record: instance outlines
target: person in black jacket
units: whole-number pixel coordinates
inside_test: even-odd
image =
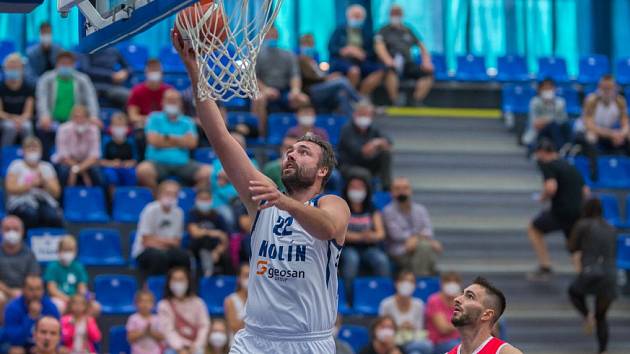
[[[113,107],[123,110],[125,110],[130,91],[125,85],[133,71],[119,50],[115,47],[110,47],[89,55],[84,71],[90,76],[97,90],[98,96],[106,98]]]

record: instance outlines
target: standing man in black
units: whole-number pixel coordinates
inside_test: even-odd
[[[573,166],[559,157],[554,145],[550,140],[545,139],[540,141],[536,148],[535,154],[544,179],[540,202],[551,201],[551,208],[541,211],[530,223],[528,230],[528,235],[538,259],[539,267],[536,271],[528,275],[529,280],[547,280],[552,273],[551,262],[546,244],[544,240],[544,235],[556,231],[562,231],[568,241],[574,225],[580,216],[583,199],[589,192],[579,171]]]

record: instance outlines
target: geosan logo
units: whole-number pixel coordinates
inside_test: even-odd
[[[289,270],[279,269],[268,266],[268,261],[264,260],[258,260],[256,270],[256,275],[262,276],[267,278],[272,279],[283,281],[294,278],[303,279],[305,278],[305,271]]]

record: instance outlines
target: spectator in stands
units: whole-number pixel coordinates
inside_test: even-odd
[[[354,351],[348,342],[344,340],[339,338],[339,332],[341,327],[343,323],[342,315],[338,313],[333,331],[333,335],[335,342],[335,354],[354,354]]]
[[[12,300],[7,306],[5,310],[5,317],[4,338],[13,347],[23,347],[27,352],[34,345],[33,336],[33,331],[35,323],[43,316],[50,316],[59,319],[59,314],[57,308],[52,302],[44,293],[44,287],[42,279],[37,275],[29,274],[24,280],[24,286],[22,295]]]
[[[84,71],[88,74],[94,83],[99,97],[105,98],[114,107],[120,109],[124,109],[131,91],[125,85],[132,73],[132,69],[125,59],[120,51],[115,46],[111,46],[88,55],[88,64]]]
[[[58,130],[56,138],[56,154],[53,159],[56,163],[57,172],[61,181],[64,186],[75,186],[81,181],[82,185],[104,187],[104,180],[101,172],[99,163],[101,155],[101,151],[100,132],[97,126],[89,123],[88,109],[84,106],[78,105],[72,109],[71,120],[62,124]]]
[[[381,245],[385,238],[385,231],[381,213],[373,206],[371,189],[366,179],[358,176],[352,176],[347,182],[343,192],[343,197],[350,207],[351,215],[348,226],[345,242],[340,264],[340,273],[346,285],[348,293],[352,293],[352,285],[354,280],[359,274],[362,264],[369,266],[370,273],[379,276],[387,277],[391,275],[389,260]]]
[[[8,167],[5,185],[7,195],[7,210],[12,214],[16,215],[22,219],[27,229],[35,227],[62,227],[62,216],[58,201],[61,191],[60,185],[55,170],[51,164],[41,160],[42,154],[42,146],[40,140],[34,137],[29,137],[23,140],[22,146],[24,154],[23,159],[14,160]]]
[[[433,345],[427,340],[424,325],[424,304],[422,300],[413,296],[416,286],[416,278],[412,272],[403,270],[397,275],[395,285],[397,293],[382,300],[379,306],[379,316],[390,316],[395,321],[397,329],[396,336],[396,343],[404,348],[404,353],[427,354],[433,354]]]
[[[31,352],[33,354],[54,354],[61,353],[58,347],[59,345],[61,334],[61,326],[58,319],[50,316],[43,316],[36,322],[34,329],[34,346]]]
[[[133,148],[128,137],[129,130],[127,122],[127,118],[124,113],[117,113],[112,116],[110,127],[112,139],[105,144],[103,159],[100,162],[104,176],[109,185],[122,186],[131,186],[136,185],[135,171],[135,167],[137,163],[133,155]]]
[[[186,268],[177,267],[170,270],[167,276],[164,297],[158,304],[158,316],[161,329],[165,336],[166,347],[179,353],[204,353],[209,333],[210,317],[204,301],[195,294],[193,290],[191,276]]]
[[[582,145],[584,154],[591,159],[592,178],[595,182],[598,178],[597,167],[597,153],[610,154],[630,154],[630,145],[628,141],[630,126],[628,120],[627,103],[623,95],[619,93],[614,78],[610,75],[604,75],[599,82],[597,91],[587,96],[584,101],[583,118],[584,132],[576,137],[577,142]]]
[[[296,56],[291,52],[278,47],[278,30],[274,25],[268,32],[258,57],[256,68],[256,74],[261,93],[261,97],[255,99],[252,103],[252,112],[259,117],[259,130],[261,135],[265,136],[268,110],[273,111],[289,111],[308,101],[308,96],[302,92],[302,85],[299,68]]]
[[[224,303],[224,312],[230,334],[232,337],[240,330],[244,328],[245,304],[247,300],[248,290],[248,283],[250,268],[248,263],[242,263],[239,268],[238,276],[237,280],[236,291],[225,298]]]
[[[300,137],[305,135],[310,134],[317,136],[326,141],[330,140],[329,139],[327,132],[323,129],[315,126],[316,116],[316,112],[314,107],[310,103],[306,103],[299,107],[296,113],[298,125],[293,127],[288,130],[287,135]]]
[[[17,216],[9,215],[2,219],[2,241],[0,245],[0,323],[2,325],[5,305],[12,300],[19,297],[22,293],[21,289],[24,287],[25,278],[30,275],[36,275],[40,274],[40,267],[33,253],[23,242],[24,231],[22,222]]]
[[[368,172],[374,177],[379,177],[383,190],[389,190],[391,182],[391,153],[392,145],[391,140],[387,137],[377,128],[373,126],[374,107],[367,101],[361,101],[356,105],[352,121],[342,128],[339,141],[338,153],[341,172],[346,178],[351,175],[356,174],[365,174]]]
[[[245,206],[240,199],[236,199],[232,204],[233,215],[238,225],[237,232],[241,238],[239,253],[239,262],[248,262],[251,257],[251,236],[250,232],[252,228],[254,220],[248,212]]]
[[[163,73],[161,64],[158,59],[148,59],[145,69],[145,81],[134,86],[130,93],[127,104],[127,112],[131,123],[134,129],[134,134],[139,156],[144,159],[145,147],[146,144],[144,130],[148,116],[153,112],[162,111],[163,94],[173,87],[163,82]]]
[[[7,56],[4,60],[3,65],[4,79],[0,87],[0,115],[2,131],[0,138],[0,146],[7,146],[15,144],[17,136],[23,138],[32,133],[32,121],[34,117],[35,95],[34,87],[25,81],[25,76],[23,60],[19,53],[14,53]]]
[[[336,28],[330,39],[328,48],[331,56],[331,67],[330,72],[340,72],[348,77],[349,80],[354,87],[359,87],[359,92],[366,97],[370,95],[374,89],[380,85],[383,79],[384,72],[382,66],[378,63],[374,53],[373,34],[370,30],[370,26],[365,26],[365,20],[367,15],[364,6],[355,4],[348,7],[346,11],[346,23]]]
[[[416,80],[413,95],[414,106],[420,104],[428,94],[433,84],[433,67],[431,56],[424,43],[414,34],[412,29],[402,23],[403,15],[403,8],[399,5],[393,5],[390,10],[390,22],[386,25],[376,34],[374,43],[377,56],[386,67],[385,85],[389,98],[393,104],[400,105],[399,84],[401,79],[411,79]],[[422,61],[419,65],[412,56],[411,51],[412,47],[419,47]]]
[[[284,191],[285,189],[281,178],[282,156],[285,154],[289,147],[293,146],[296,143],[299,136],[295,135],[291,135],[287,134],[284,138],[282,144],[280,148],[280,155],[277,159],[267,162],[263,167],[263,173],[273,181],[278,187],[280,189]]]
[[[88,281],[88,275],[86,269],[77,259],[77,242],[73,236],[69,235],[62,238],[58,244],[58,260],[49,263],[44,274],[44,279],[47,283],[46,287],[49,295],[61,313],[65,313],[68,303],[72,296],[79,295],[84,297],[89,296],[87,287]]]
[[[190,151],[197,146],[198,139],[194,121],[189,117],[181,114],[182,102],[180,93],[172,88],[163,93],[163,112],[153,112],[149,117],[145,129],[148,145],[146,153],[146,160],[139,164],[136,171],[139,184],[155,190],[159,182],[169,177],[177,177],[186,185],[195,185],[200,189],[207,188],[211,170],[209,166],[201,164],[190,159]]]
[[[212,320],[210,329],[210,333],[208,339],[208,349],[205,353],[212,354],[228,354],[230,349],[230,344],[228,340],[228,330],[227,325],[225,320],[218,318]]]
[[[556,231],[563,231],[566,239],[570,237],[572,230],[580,215],[583,199],[589,192],[579,171],[566,161],[560,158],[553,143],[548,140],[540,140],[535,153],[543,178],[543,187],[540,197],[541,202],[551,201],[551,208],[541,211],[531,222],[528,228],[528,235],[538,259],[539,267],[536,271],[528,275],[529,280],[548,280],[552,273],[551,262],[544,239],[544,235]]]
[[[569,249],[574,255],[575,264],[578,275],[569,288],[569,296],[574,306],[583,317],[585,322],[585,328],[590,332],[596,324],[599,353],[606,353],[608,344],[609,330],[606,315],[617,295],[617,284],[616,253],[617,237],[616,230],[606,222],[602,215],[602,206],[599,199],[590,199],[585,203],[581,219],[576,223],[569,241]],[[595,295],[595,308],[593,312],[589,310],[586,299],[587,295]]]
[[[68,313],[61,318],[62,334],[62,342],[63,346],[69,349],[73,353],[96,353],[96,345],[100,342],[102,337],[101,332],[95,319],[90,314],[89,304],[85,296],[80,294],[76,294],[70,297],[68,304]]]
[[[402,354],[404,350],[396,345],[395,337],[397,328],[395,320],[390,316],[386,315],[377,317],[372,324],[370,330],[370,343],[360,351],[360,354]]]
[[[434,238],[433,230],[428,212],[424,206],[412,200],[412,187],[408,178],[400,177],[395,179],[392,188],[392,196],[394,200],[384,208],[384,217],[388,238],[388,252],[399,269],[412,271],[417,276],[433,275],[437,273],[436,266],[436,258],[442,251],[442,244]]]
[[[35,77],[35,79],[46,72],[54,69],[58,54],[59,54],[63,51],[61,47],[53,43],[52,33],[52,29],[50,24],[46,22],[40,24],[39,31],[39,42],[27,49],[27,57],[30,70]]]
[[[140,271],[145,275],[158,275],[165,274],[171,268],[176,266],[189,268],[190,264],[188,253],[180,247],[184,231],[184,219],[183,210],[178,206],[179,184],[171,180],[166,180],[159,185],[157,196],[157,200],[146,205],[141,213],[136,237],[133,245],[132,254],[137,261]]]
[[[330,113],[336,110],[349,117],[352,113],[352,104],[361,100],[361,96],[356,90],[347,78],[338,74],[330,75],[320,69],[319,64],[316,57],[317,53],[314,47],[314,39],[312,34],[305,34],[300,39],[300,52],[298,59],[302,81],[304,88],[304,92],[308,94],[314,107],[319,111],[325,113]]]
[[[55,132],[60,124],[67,122],[71,119],[73,109],[77,104],[86,107],[89,122],[101,128],[103,123],[99,118],[99,106],[95,89],[89,77],[75,69],[75,55],[70,52],[62,52],[57,56],[56,68],[43,74],[37,82],[36,93],[36,109],[38,116],[38,131],[44,147],[45,157],[48,157],[55,140]]]
[[[556,149],[559,150],[570,140],[572,127],[568,120],[565,100],[561,97],[556,96],[555,91],[556,87],[554,81],[550,78],[545,78],[538,86],[538,94],[531,99],[529,106],[529,116],[528,127],[522,139],[523,143],[530,146],[530,150],[533,149],[535,142],[543,138],[549,139],[554,142]]]
[[[131,346],[131,354],[161,354],[164,335],[161,329],[158,316],[152,313],[153,308],[155,304],[155,298],[152,292],[145,290],[141,290],[136,293],[135,301],[137,312],[129,317],[126,324],[127,339]]]
[[[191,236],[190,249],[197,261],[201,266],[202,275],[207,277],[211,276],[215,273],[223,274],[227,274],[231,273],[230,259],[228,254],[229,240],[228,234],[229,230],[222,216],[215,211],[212,207],[212,196],[209,190],[201,190],[197,192],[194,206],[189,212],[189,217],[188,232]]]
[[[425,321],[429,339],[431,340],[434,346],[433,354],[442,354],[447,352],[456,346],[460,341],[459,333],[451,322],[454,309],[454,299],[462,293],[461,278],[459,274],[454,272],[445,272],[441,274],[441,287],[440,291],[429,296],[426,304],[425,317]]]

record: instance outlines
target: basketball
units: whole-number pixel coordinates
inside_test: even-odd
[[[222,8],[215,4],[213,0],[201,0],[198,5],[190,6],[178,13],[175,22],[175,30],[183,40],[191,40],[187,33],[187,29],[194,28],[199,34],[199,40],[206,44],[210,45],[214,37],[223,42],[227,39],[227,32],[224,27],[225,23],[225,15]]]

